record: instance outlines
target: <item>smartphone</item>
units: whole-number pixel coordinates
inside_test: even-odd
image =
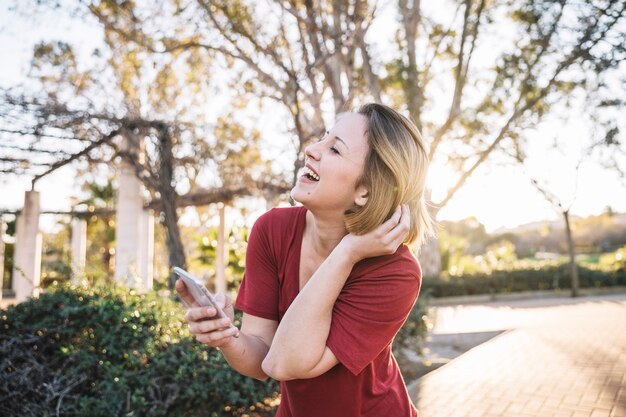
[[[217,312],[215,319],[227,317],[226,315],[216,302],[214,297],[206,287],[203,282],[198,279],[183,269],[178,267],[174,267],[173,270],[178,276],[182,278],[187,288],[195,300],[200,306],[213,307]]]

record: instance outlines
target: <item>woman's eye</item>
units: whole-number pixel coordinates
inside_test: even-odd
[[[335,147],[331,147],[330,149],[333,153],[338,154],[339,154],[339,152]]]

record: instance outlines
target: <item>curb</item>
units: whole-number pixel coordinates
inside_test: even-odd
[[[570,289],[562,289],[560,290],[526,291],[522,292],[502,293],[475,295],[461,296],[441,297],[437,298],[431,297],[428,302],[430,306],[447,306],[465,304],[479,304],[500,301],[506,301],[549,298],[572,298]],[[626,293],[626,286],[618,286],[614,287],[590,288],[579,289],[579,294],[577,298],[588,296],[612,294],[621,294]]]

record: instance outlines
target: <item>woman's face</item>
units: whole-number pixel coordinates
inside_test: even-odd
[[[367,121],[366,117],[357,113],[344,113],[339,116],[335,124],[320,141],[309,145],[305,150],[305,166],[299,173],[298,180],[291,193],[292,198],[311,210],[337,211],[342,214],[356,203],[363,205],[366,191],[363,187],[357,187],[357,183],[363,172],[364,163],[368,150],[368,142],[365,134],[367,126]]]

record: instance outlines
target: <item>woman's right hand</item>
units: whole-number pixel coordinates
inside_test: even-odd
[[[216,294],[215,299],[226,315],[226,318],[216,319],[215,316],[217,313],[216,308],[200,306],[192,297],[182,279],[176,280],[176,289],[182,299],[190,306],[185,314],[185,318],[191,332],[199,342],[206,344],[212,347],[225,347],[239,334],[239,330],[233,325],[234,317],[234,310],[230,298],[227,294],[221,293]]]
[[[388,255],[395,253],[405,240],[408,235],[410,227],[410,214],[408,205],[402,205],[397,208],[389,219],[373,230],[363,235],[357,235],[349,234],[344,237],[340,243],[347,252],[348,257],[354,263],[366,258],[377,256]]]

